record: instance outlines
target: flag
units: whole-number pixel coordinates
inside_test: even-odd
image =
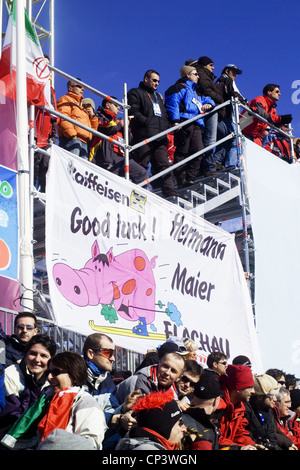
[[[25,9],[24,8],[25,20],[25,34],[26,56],[27,99],[28,104],[52,107],[51,102],[51,88],[50,71],[42,51],[39,41],[30,21]],[[3,95],[16,100],[16,85],[17,53],[16,48],[17,42],[16,19],[16,7],[14,0],[9,18],[5,37],[0,65],[0,89]]]

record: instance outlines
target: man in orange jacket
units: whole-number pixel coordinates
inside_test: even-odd
[[[97,131],[98,119],[94,116],[90,116],[88,112],[82,107],[82,103],[84,88],[82,85],[70,80],[67,85],[68,93],[57,100],[57,109],[59,112],[80,123]],[[92,133],[85,129],[74,124],[69,121],[62,119],[61,118],[58,124],[59,145],[63,148],[87,160],[88,160],[88,144],[92,138]]]

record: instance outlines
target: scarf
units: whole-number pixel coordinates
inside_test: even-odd
[[[55,429],[66,429],[69,421],[70,412],[75,398],[77,394],[81,387],[70,387],[70,388],[59,390],[61,391],[56,392],[51,401],[46,413],[38,425],[38,429],[42,437],[42,441]]]
[[[172,443],[162,436],[153,430],[149,429],[150,428],[143,427],[142,429],[151,434],[154,435],[157,440],[164,446],[166,450],[177,450],[179,447],[179,445],[175,443]]]

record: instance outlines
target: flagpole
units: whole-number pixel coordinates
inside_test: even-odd
[[[33,255],[31,231],[31,220],[32,216],[30,208],[30,181],[29,164],[28,141],[28,120],[27,97],[26,72],[25,24],[25,4],[24,0],[18,0],[15,5],[16,7],[16,40],[17,44],[16,61],[16,73],[17,81],[16,85],[17,105],[17,130],[18,152],[18,172],[19,228],[19,239],[20,265],[19,269],[21,289],[21,300],[20,302],[22,310],[33,310]]]

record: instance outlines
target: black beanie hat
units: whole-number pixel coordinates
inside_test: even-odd
[[[210,58],[206,56],[203,56],[198,59],[198,64],[201,65],[205,66],[209,64],[214,63],[214,61]]]
[[[132,408],[133,408],[136,413],[137,422],[140,427],[151,429],[167,439],[170,437],[171,431],[176,422],[181,418],[182,414],[174,398],[172,388],[166,391],[152,392],[144,397],[140,398]]]
[[[203,374],[200,379],[195,386],[193,394],[197,397],[201,399],[207,400],[208,399],[212,399],[220,396],[222,392],[221,385],[218,378],[216,378],[212,375],[208,374]]]

